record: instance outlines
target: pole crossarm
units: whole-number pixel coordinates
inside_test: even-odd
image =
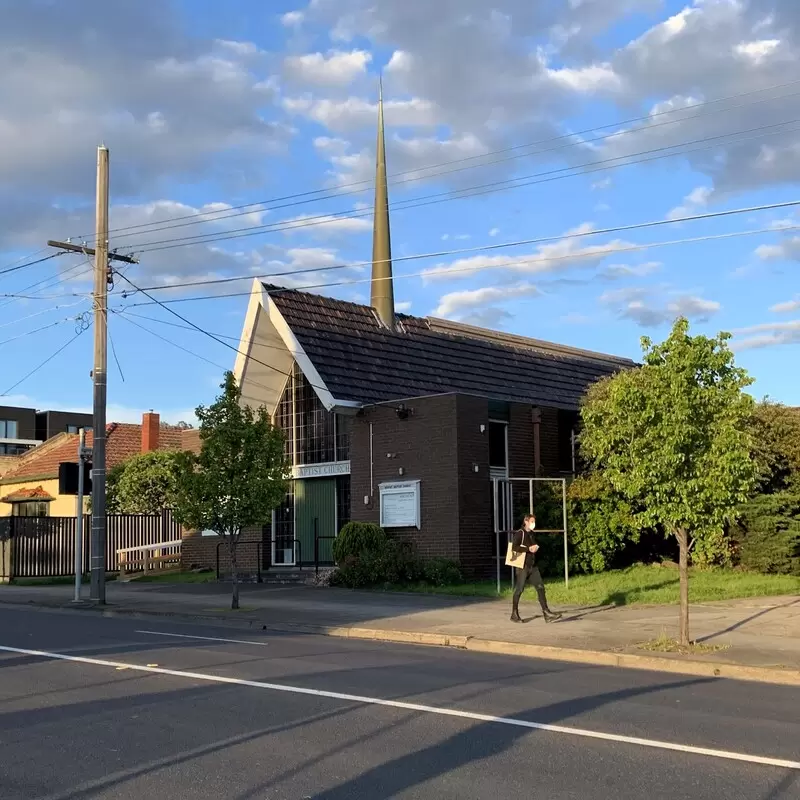
[[[96,256],[96,249],[92,247],[54,240],[47,240],[47,246],[71,252],[79,253],[88,256]],[[137,259],[131,256],[122,255],[110,251],[107,256],[109,261],[116,261],[131,264],[135,264],[139,263]]]

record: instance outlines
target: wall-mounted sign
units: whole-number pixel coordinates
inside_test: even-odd
[[[419,529],[421,525],[420,480],[396,482],[379,484],[380,502],[380,525],[384,528],[394,528],[415,527]]]
[[[331,462],[322,464],[304,465],[294,466],[292,469],[292,477],[296,479],[323,477],[329,477],[350,474],[350,461]]]

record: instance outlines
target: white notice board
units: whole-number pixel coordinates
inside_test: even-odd
[[[387,528],[421,527],[420,484],[420,480],[384,483],[379,485],[380,501],[380,527]]]

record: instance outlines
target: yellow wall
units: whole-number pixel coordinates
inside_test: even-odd
[[[55,499],[49,504],[49,516],[75,517],[76,512],[77,500],[75,496],[59,495],[59,482],[57,478],[52,480],[26,481],[10,484],[3,484],[0,488],[0,496],[4,497],[24,489],[34,489],[40,486],[46,492]],[[11,516],[12,504],[0,503],[0,516]],[[85,498],[85,502],[88,507],[88,498]]]

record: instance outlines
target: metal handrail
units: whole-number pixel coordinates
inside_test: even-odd
[[[262,583],[261,542],[238,542],[236,546],[238,551],[239,548],[245,546],[251,546],[255,545],[257,552],[257,574],[258,582]],[[221,580],[220,565],[220,549],[224,544],[228,544],[224,541],[220,541],[217,545],[216,550],[216,576],[217,580]]]

